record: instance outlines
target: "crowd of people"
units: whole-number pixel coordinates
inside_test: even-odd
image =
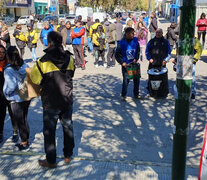
[[[101,57],[104,68],[109,68],[115,66],[115,60],[121,65],[123,79],[121,97],[122,100],[126,100],[127,88],[130,80],[128,70],[130,68],[136,69],[133,79],[134,85],[134,98],[139,99],[141,98],[139,91],[140,73],[140,61],[149,60],[149,69],[165,67],[171,56],[171,50],[176,47],[179,31],[176,23],[172,23],[168,29],[166,35],[163,35],[163,30],[158,26],[156,14],[152,12],[151,21],[149,25],[144,14],[136,21],[130,13],[127,19],[126,27],[124,29],[119,17],[115,23],[110,23],[106,18],[104,23],[100,23],[99,18],[93,23],[89,17],[85,26],[83,26],[80,15],[73,28],[70,22],[62,22],[55,28],[53,24],[49,22],[44,22],[44,26],[39,36],[42,43],[45,54],[38,61],[36,55],[36,50],[38,39],[38,35],[36,31],[33,27],[33,23],[28,24],[26,33],[22,32],[22,26],[17,24],[13,34],[16,41],[16,46],[11,46],[9,33],[7,28],[0,20],[0,143],[3,142],[3,134],[4,122],[7,107],[12,122],[13,132],[12,141],[16,143],[16,147],[20,151],[29,149],[29,137],[30,133],[27,118],[28,110],[31,100],[24,94],[23,90],[26,74],[26,70],[29,66],[23,60],[26,46],[29,48],[34,65],[31,71],[30,77],[33,83],[41,87],[41,97],[43,109],[43,130],[46,159],[38,161],[40,166],[52,168],[56,168],[56,155],[55,132],[58,118],[63,126],[64,142],[64,148],[63,150],[66,164],[70,162],[75,144],[73,131],[72,112],[73,98],[72,94],[73,86],[73,79],[75,68],[80,68],[85,71],[86,66],[84,54],[85,36],[87,37],[87,44],[88,52],[94,56],[94,67],[99,68],[99,58]],[[203,34],[203,46],[204,46],[207,21],[203,13],[196,24],[199,29],[198,34],[198,40]],[[195,39],[195,54],[193,63],[194,67],[200,57],[202,52],[202,47],[199,41]],[[151,39],[147,40],[149,31]],[[21,143],[17,143],[19,139],[19,135]]]

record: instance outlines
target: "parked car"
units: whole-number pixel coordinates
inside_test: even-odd
[[[29,15],[25,16],[20,16],[17,22],[17,24],[26,24],[30,23]]]
[[[58,23],[58,17],[56,16],[46,16],[45,18],[44,16],[43,22],[46,21],[50,22],[48,21],[53,20],[55,25],[59,24]]]
[[[66,14],[60,14],[58,18],[58,23],[60,23],[60,21],[66,21]]]
[[[67,17],[66,15],[66,18],[65,22],[70,21],[73,26],[75,24],[74,21],[76,17],[75,15],[68,15]]]
[[[10,17],[2,17],[1,19],[4,23],[5,24],[8,26],[8,25],[11,26],[12,26],[14,22],[14,18]]]

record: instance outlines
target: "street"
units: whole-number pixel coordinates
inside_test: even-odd
[[[173,62],[167,63],[169,83],[169,89],[170,93],[166,99],[155,99],[148,96],[146,89],[148,76],[147,73],[148,61],[141,62],[141,75],[140,90],[141,100],[133,100],[132,81],[129,85],[126,103],[121,101],[120,96],[122,81],[121,67],[117,63],[114,68],[106,69],[101,65],[97,68],[94,67],[94,57],[86,52],[86,70],[76,69],[74,80],[74,103],[73,114],[75,141],[74,158],[69,165],[64,164],[63,159],[63,137],[61,125],[62,124],[58,123],[56,132],[57,138],[57,168],[50,170],[39,167],[37,159],[44,158],[44,140],[42,132],[42,110],[40,98],[33,99],[30,106],[29,111],[28,120],[30,128],[30,150],[27,152],[13,152],[14,144],[11,140],[12,134],[12,129],[10,117],[6,116],[4,130],[4,142],[0,146],[0,179],[72,179],[161,179],[170,179],[171,175],[171,170],[173,135],[174,110],[175,102],[173,88],[176,78],[176,74],[173,70]],[[207,61],[207,55],[203,55],[197,64],[196,70],[197,88],[197,92],[196,99],[191,101],[189,131],[188,142],[186,175],[187,179],[197,179],[204,132],[207,116],[207,81],[206,77]],[[171,24],[163,19],[159,19],[159,27],[163,28],[165,36],[167,27]],[[31,53],[26,47],[25,60],[32,67]],[[41,44],[38,40],[37,56],[41,57],[43,53]],[[12,37],[12,45],[15,45],[15,41]]]

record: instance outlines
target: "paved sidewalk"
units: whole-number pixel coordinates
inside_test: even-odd
[[[93,159],[81,157],[74,157],[69,165],[64,163],[63,158],[57,158],[57,169],[51,169],[43,168],[39,167],[37,162],[38,158],[42,158],[42,156],[36,155],[37,156],[32,155],[30,156],[22,154],[23,155],[1,155],[0,168],[0,180],[17,179],[32,179],[36,180],[43,179],[81,179],[100,180],[104,179],[111,180],[121,180],[131,179],[142,180],[146,179],[155,180],[167,180],[171,179],[171,169],[169,164],[163,164],[147,162],[140,162],[136,161],[132,162],[111,160]],[[186,170],[187,172],[187,179],[192,180],[197,179],[197,169],[188,167]]]
[[[173,63],[167,63],[168,70],[169,86],[169,98],[156,100],[147,96],[146,87],[148,77],[147,73],[148,61],[141,62],[141,72],[142,76],[140,84],[140,88],[141,100],[134,100],[132,92],[132,83],[129,84],[127,102],[120,101],[120,94],[122,81],[121,68],[117,63],[115,68],[106,69],[101,65],[97,68],[94,67],[94,58],[89,54],[87,54],[86,61],[86,70],[77,69],[75,73],[74,82],[74,104],[73,115],[75,138],[74,158],[69,165],[64,164],[62,151],[63,145],[62,130],[60,122],[57,125],[57,158],[58,168],[51,170],[39,167],[37,161],[40,158],[44,158],[44,152],[42,128],[42,110],[40,98],[37,98],[32,101],[29,111],[28,119],[30,128],[30,142],[31,144],[29,152],[18,153],[14,151],[14,145],[11,141],[12,131],[11,122],[8,116],[5,121],[4,134],[4,141],[0,146],[0,180],[9,179],[96,179],[145,179],[155,180],[160,179],[170,179],[171,175],[172,147],[174,108],[173,86],[175,83],[176,74],[172,69]],[[197,179],[204,129],[207,117],[207,81],[206,79],[207,59],[204,55],[201,60],[197,63],[197,99],[191,102],[188,144],[187,151],[187,163],[186,176],[188,180]],[[166,30],[170,23],[162,18],[159,23],[159,26]],[[30,59],[31,54],[26,48],[25,58],[29,65],[33,64]],[[42,45],[38,41],[37,55],[42,57]],[[14,38],[11,43],[14,44]]]

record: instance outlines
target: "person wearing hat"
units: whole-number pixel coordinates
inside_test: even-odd
[[[26,41],[28,48],[29,48],[31,53],[32,53],[32,57],[33,61],[36,61],[36,49],[37,45],[38,37],[36,30],[33,29],[33,25],[32,24],[28,24],[27,27],[28,30],[25,35],[26,37]]]
[[[15,37],[17,47],[18,47],[20,51],[21,57],[23,60],[23,55],[24,57],[26,42],[25,44],[26,39],[25,36],[22,31],[22,26],[18,24],[17,24],[15,29],[14,30],[13,36]]]

